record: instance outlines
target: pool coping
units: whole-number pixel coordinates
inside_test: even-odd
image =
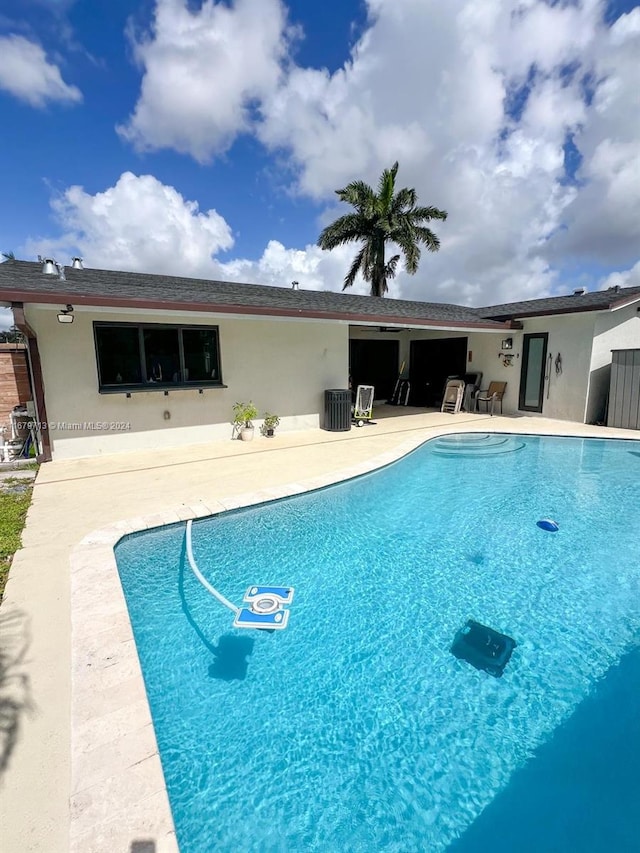
[[[409,437],[394,448],[374,456],[364,462],[323,475],[216,500],[124,520],[92,531],[71,551],[71,754],[70,853],[99,853],[116,850],[129,851],[132,841],[155,843],[156,853],[180,853],[142,673],[113,547],[125,535],[260,504],[320,489],[376,471],[402,458],[430,440],[443,435],[480,432],[558,437],[604,438],[579,432],[545,433],[523,429],[489,429],[485,421],[483,428],[461,429],[450,425]],[[638,440],[612,436],[616,440]]]

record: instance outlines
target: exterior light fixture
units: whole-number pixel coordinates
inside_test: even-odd
[[[74,309],[72,305],[67,304],[65,309],[58,313],[57,318],[58,322],[64,324],[69,324],[73,323],[74,319],[74,315],[73,313]]]
[[[511,350],[513,347],[513,338],[509,338],[502,340],[502,347],[500,347],[504,350]]]

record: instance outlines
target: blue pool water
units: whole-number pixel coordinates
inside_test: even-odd
[[[487,850],[526,853],[574,849],[586,853],[635,851],[640,836],[638,766],[640,747],[640,442],[468,434],[435,439],[385,470],[325,490],[193,523],[193,552],[202,572],[237,604],[252,583],[292,584],[296,589],[288,629],[273,633],[232,629],[233,616],[202,588],[186,564],[183,524],[128,536],[117,545],[116,556],[132,622],[182,853],[358,851],[483,853]],[[516,639],[517,645],[501,679],[475,669],[449,652],[455,633],[470,617]],[[535,524],[544,517],[558,521],[559,532],[545,532]]]

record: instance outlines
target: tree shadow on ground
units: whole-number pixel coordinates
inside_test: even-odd
[[[19,736],[21,720],[24,714],[32,711],[34,707],[31,697],[30,681],[24,669],[25,658],[30,644],[29,620],[23,612],[18,610],[0,610],[0,777],[5,773]]]

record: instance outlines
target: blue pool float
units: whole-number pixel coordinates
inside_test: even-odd
[[[542,519],[537,522],[537,526],[542,529],[549,532],[556,532],[559,530],[559,526],[557,522],[553,520],[549,519]]]

